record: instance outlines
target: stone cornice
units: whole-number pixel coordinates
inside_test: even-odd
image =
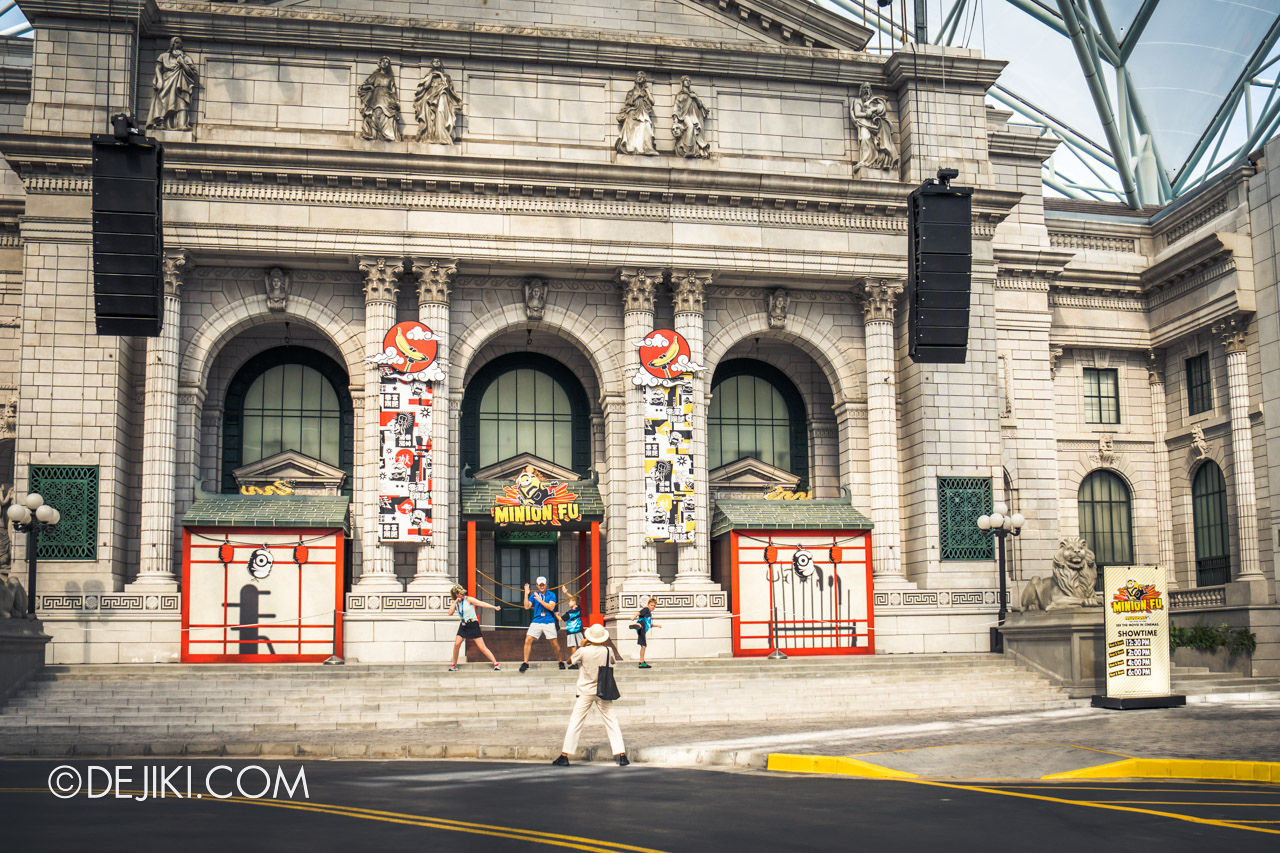
[[[985,59],[977,51],[955,48],[945,48],[932,45],[913,45],[913,50],[902,50],[891,55],[885,65],[885,85],[891,89],[900,89],[913,80],[940,85],[945,84],[954,88],[979,87],[983,93],[996,82],[1007,63],[1001,60]]]
[[[1044,249],[1030,249],[996,246],[994,250],[994,257],[997,263],[999,276],[1013,278],[1056,278],[1074,258],[1074,253]]]
[[[1166,248],[1229,210],[1233,204],[1233,191],[1240,189],[1254,172],[1254,166],[1244,165],[1227,172],[1218,180],[1202,186],[1193,194],[1154,214],[1149,222],[1159,248]]]
[[[1004,131],[994,131],[988,133],[988,149],[991,156],[1013,157],[1031,159],[1041,163],[1048,159],[1058,147],[1059,141],[1049,137],[1039,137]]]
[[[1143,288],[1146,293],[1155,293],[1212,267],[1219,266],[1225,261],[1234,261],[1241,257],[1251,260],[1251,249],[1248,236],[1227,232],[1215,232],[1189,245],[1146,269],[1142,275]]]

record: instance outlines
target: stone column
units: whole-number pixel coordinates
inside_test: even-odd
[[[1232,462],[1238,529],[1240,569],[1236,581],[1264,581],[1259,562],[1258,526],[1252,433],[1249,418],[1249,381],[1247,371],[1247,339],[1248,317],[1237,315],[1215,326],[1212,333],[1220,336],[1226,350],[1232,443]]]
[[[1166,443],[1167,425],[1167,411],[1162,352],[1154,350],[1148,352],[1148,371],[1151,399],[1155,462],[1158,548],[1160,564],[1165,567],[1167,580],[1171,587],[1178,586],[1175,572],[1173,534],[1171,490],[1168,451]]]
[[[704,371],[693,376],[693,407],[691,451],[694,457],[694,516],[696,527],[694,542],[678,545],[676,586],[684,588],[692,586],[711,587],[709,557],[709,497],[707,487],[707,388],[710,378]],[[674,330],[685,337],[690,347],[690,359],[696,364],[703,364],[705,337],[705,292],[712,282],[711,271],[680,270],[673,272],[672,287],[674,302]]]
[[[623,588],[628,591],[651,592],[660,584],[655,549],[647,544],[645,537],[645,487],[643,467],[643,398],[639,389],[631,383],[631,376],[638,367],[636,347],[653,328],[655,287],[663,280],[662,271],[623,268],[619,272],[624,304],[624,362],[625,435],[625,477],[627,500],[626,528],[627,558]],[[613,565],[611,575],[624,567]]]
[[[393,548],[380,543],[378,533],[378,472],[380,393],[378,371],[371,365],[365,364],[363,409],[358,413],[363,445],[356,468],[355,493],[359,502],[362,536],[362,573],[356,583],[363,591],[402,591],[402,585],[395,575]],[[396,320],[398,277],[405,271],[403,262],[379,258],[360,258],[359,267],[364,274],[365,318],[365,346],[366,358],[381,353],[383,337]]]
[[[432,412],[432,540],[418,547],[416,572],[408,588],[416,592],[445,592],[454,582],[449,569],[449,540],[452,522],[452,501],[449,487],[456,479],[456,457],[449,441],[450,411],[447,383],[443,381],[434,385]],[[450,335],[449,298],[453,279],[457,271],[456,259],[422,259],[414,258],[412,270],[417,280],[418,319],[439,337],[436,361],[447,376],[451,339]]]
[[[162,261],[164,288],[162,334],[147,340],[145,379],[142,494],[141,499],[141,548],[139,574],[131,585],[162,591],[174,591],[178,587],[174,566],[175,491],[178,388],[178,345],[180,329],[180,290],[190,258],[186,250],[166,251]]]
[[[877,587],[906,582],[901,560],[901,535],[899,521],[901,510],[901,493],[897,429],[898,425],[894,338],[895,300],[904,290],[901,281],[869,278],[862,280],[859,289],[863,304],[866,347],[871,498],[871,518],[875,525],[873,540],[874,581]]]

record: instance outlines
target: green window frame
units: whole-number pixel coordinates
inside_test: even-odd
[[[1120,424],[1118,376],[1118,370],[1111,368],[1084,368],[1084,381],[1085,421],[1090,424]]]
[[[1203,353],[1185,360],[1188,408],[1188,414],[1193,415],[1210,410],[1212,406],[1212,384],[1209,357],[1209,353]]]
[[[1129,488],[1119,476],[1109,471],[1098,470],[1091,473],[1082,480],[1077,494],[1080,535],[1094,553],[1099,570],[1107,565],[1132,565],[1134,561],[1131,498]]]
[[[28,492],[41,495],[45,503],[57,509],[61,516],[58,524],[41,531],[38,539],[37,556],[40,560],[75,561],[92,561],[97,559],[97,548],[99,497],[99,468],[95,466],[33,465],[28,468]]]
[[[957,477],[937,477],[939,516],[940,556],[941,561],[976,560],[988,560],[994,557],[993,537],[980,529],[976,523],[978,516],[990,514],[993,510],[993,488],[991,478]]]
[[[1212,461],[1206,461],[1197,470],[1192,484],[1194,542],[1197,586],[1225,585],[1230,579],[1229,536],[1225,482],[1221,468]]]

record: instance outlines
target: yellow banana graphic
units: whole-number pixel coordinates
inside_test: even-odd
[[[397,330],[395,340],[397,346],[409,361],[420,361],[425,360],[426,355],[414,348],[405,337],[402,331]]]
[[[673,341],[666,352],[649,362],[649,366],[660,369],[666,370],[668,365],[676,359],[679,349],[679,338]]]

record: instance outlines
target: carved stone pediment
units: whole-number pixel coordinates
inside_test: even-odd
[[[796,475],[752,457],[748,457],[729,463],[710,472],[708,477],[710,488],[716,491],[743,492],[767,492],[781,485],[792,491],[799,485],[800,478]]]
[[[339,495],[347,474],[340,469],[296,451],[288,450],[241,467],[232,472],[238,486],[262,489],[275,486],[279,482],[287,483],[295,495]]]
[[[534,468],[548,481],[575,481],[581,479],[577,473],[530,453],[526,452],[488,466],[475,473],[474,477],[479,480],[512,480],[529,465]]]

